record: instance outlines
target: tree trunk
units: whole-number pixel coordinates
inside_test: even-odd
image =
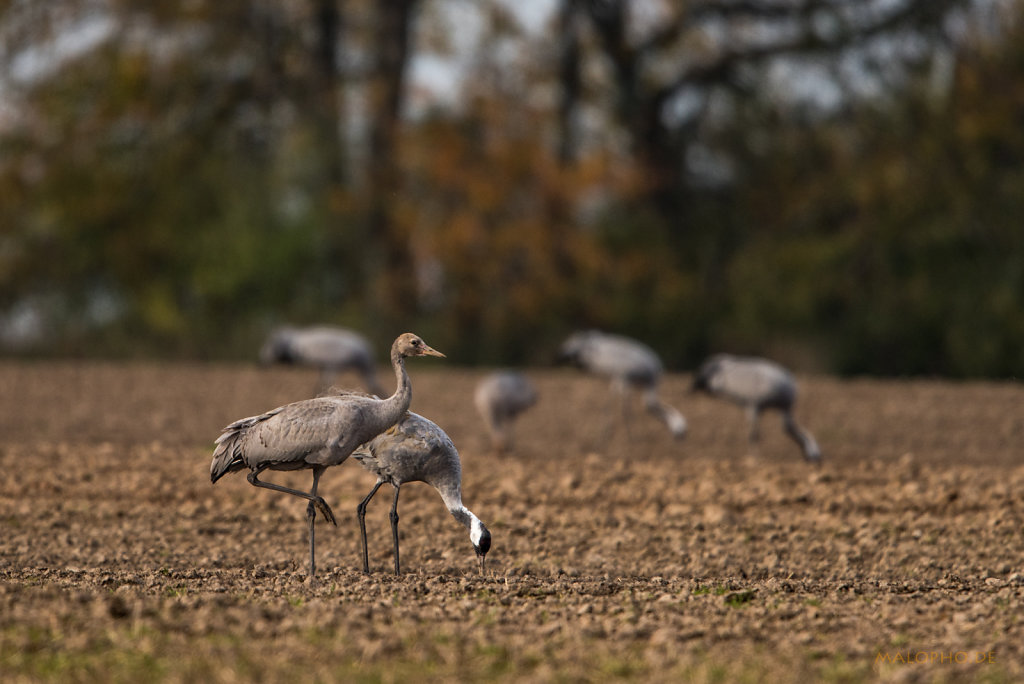
[[[315,15],[317,41],[314,50],[314,75],[318,92],[317,107],[314,113],[319,138],[323,145],[324,163],[328,183],[331,188],[343,186],[345,179],[344,146],[341,134],[342,112],[342,94],[337,63],[337,58],[342,27],[342,16],[337,5],[337,0],[318,0]]]
[[[370,89],[370,113],[367,227],[377,273],[370,273],[371,277],[379,279],[376,289],[378,326],[385,331],[405,322],[416,310],[416,296],[414,266],[406,227],[399,224],[392,210],[392,202],[400,187],[398,156],[398,138],[409,49],[410,31],[416,0],[389,0],[375,3],[374,71]]]
[[[561,90],[558,112],[559,137],[558,142],[558,159],[563,166],[569,166],[574,162],[577,151],[577,139],[575,123],[575,113],[582,87],[580,65],[580,52],[579,29],[577,25],[577,5],[580,0],[563,0],[559,13],[559,79]]]

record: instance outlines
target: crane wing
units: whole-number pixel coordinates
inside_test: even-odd
[[[366,469],[388,482],[395,484],[420,480],[429,481],[436,471],[451,470],[452,466],[450,462],[454,460],[458,469],[458,458],[456,449],[447,434],[433,422],[415,413],[407,412],[399,422],[360,447],[353,453],[353,457]]]
[[[253,468],[263,465],[273,467],[289,466],[302,467],[307,457],[314,453],[326,450],[343,439],[342,431],[347,423],[345,419],[347,403],[331,397],[323,397],[289,404],[260,415],[241,419],[227,426],[217,440],[211,467],[211,481],[215,482],[225,474],[248,467]]]

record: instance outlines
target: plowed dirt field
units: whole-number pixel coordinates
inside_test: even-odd
[[[355,506],[375,482],[353,459],[326,472],[319,489],[338,516],[338,527],[317,523],[319,585],[308,587],[305,501],[250,486],[240,473],[210,485],[212,443],[226,423],[312,394],[315,371],[230,365],[0,362],[0,680],[77,682],[512,681],[1024,681],[1024,384],[803,378],[796,417],[817,437],[825,457],[820,468],[805,463],[772,414],[765,417],[759,446],[748,445],[744,413],[734,406],[687,393],[688,375],[669,375],[661,394],[690,420],[690,434],[680,443],[637,407],[629,434],[618,423],[606,382],[570,371],[528,370],[542,398],[517,424],[513,452],[493,455],[472,405],[472,388],[481,373],[413,359],[414,409],[445,427],[461,451],[465,502],[494,534],[485,574],[480,574],[467,534],[426,484],[404,486],[401,505],[403,576],[392,575],[388,487],[368,509],[372,575],[361,573]],[[265,479],[305,489],[311,477],[304,472],[270,474]]]

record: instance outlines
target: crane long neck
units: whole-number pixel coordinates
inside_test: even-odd
[[[469,512],[462,503],[461,494],[461,485],[449,482],[441,484],[434,484],[446,507],[453,516],[462,524],[468,527],[471,523],[471,519],[465,514]]]
[[[810,461],[817,461],[821,458],[820,449],[812,435],[809,434],[798,426],[790,413],[786,413],[784,417],[784,426],[786,431],[798,444],[802,450],[806,459]]]
[[[487,531],[481,520],[471,511],[462,504],[461,499],[458,495],[451,498],[442,494],[449,511],[454,518],[466,528],[470,535],[471,541],[475,547],[479,545],[482,537],[486,535]],[[485,547],[483,553],[489,550]],[[480,554],[479,548],[477,553]]]
[[[457,485],[435,486],[446,507],[454,518],[472,532],[474,521],[480,522],[477,517],[463,504],[461,497],[461,487]]]
[[[432,483],[440,495],[451,515],[469,531],[471,541],[477,550],[478,556],[482,557],[490,548],[490,535],[482,521],[462,503],[461,494],[461,474],[457,470],[455,479],[442,483]],[[483,537],[486,537],[486,544],[481,549],[480,545]]]
[[[457,506],[449,507],[449,511],[453,517],[469,531],[471,531],[473,522],[475,515],[464,506],[460,502]]]
[[[395,373],[397,386],[395,392],[384,401],[386,419],[391,421],[384,427],[389,427],[397,422],[410,407],[412,396],[412,386],[404,365],[404,358],[397,347],[393,347],[391,354],[391,363]]]

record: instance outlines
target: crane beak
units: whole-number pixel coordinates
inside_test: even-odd
[[[481,575],[485,574],[485,558],[486,558],[485,554],[479,554],[478,556],[479,560],[480,572]]]
[[[444,358],[446,358],[445,354],[442,353],[432,348],[424,343],[419,355],[429,355]]]

